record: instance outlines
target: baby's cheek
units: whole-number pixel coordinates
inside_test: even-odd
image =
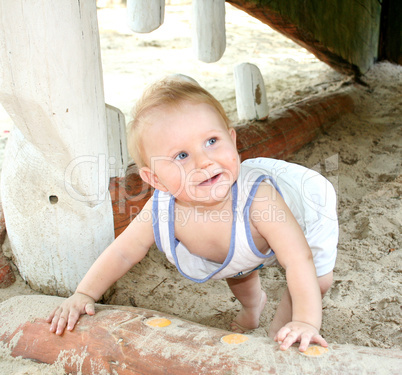
[[[241,161],[240,162],[240,157],[237,153],[236,155],[233,159],[234,171],[235,169],[236,173],[239,173],[240,169],[240,165]]]

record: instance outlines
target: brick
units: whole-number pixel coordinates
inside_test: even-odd
[[[1,251],[0,249],[0,289],[3,289],[8,287],[14,283],[16,279],[13,271],[9,262]]]

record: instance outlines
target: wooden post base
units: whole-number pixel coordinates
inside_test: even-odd
[[[44,363],[52,364],[56,362],[62,363],[67,373],[78,374],[99,374],[103,373],[128,375],[135,374],[170,374],[174,375],[203,374],[311,374],[324,373],[328,375],[335,374],[400,374],[402,351],[360,347],[349,345],[330,345],[329,351],[317,346],[309,355],[302,355],[295,346],[284,352],[279,350],[278,344],[269,339],[250,335],[240,335],[182,320],[174,316],[139,308],[96,305],[97,313],[93,316],[82,316],[74,331],[58,336],[49,332],[49,326],[43,318],[58,304],[63,300],[59,297],[39,296],[29,296],[13,297],[0,304],[0,343],[9,347],[12,356],[25,358]]]

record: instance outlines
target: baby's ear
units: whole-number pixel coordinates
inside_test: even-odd
[[[139,171],[139,172],[141,179],[153,187],[153,188],[166,192],[168,191],[164,185],[160,183],[158,177],[150,168],[146,167],[142,167]]]
[[[237,135],[235,129],[231,127],[230,129],[229,127],[229,133],[235,145],[236,145],[236,137]]]

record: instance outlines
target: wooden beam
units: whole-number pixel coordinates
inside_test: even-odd
[[[272,28],[288,37],[315,55],[316,57],[342,73],[358,76],[365,73],[377,59],[378,51],[381,6],[381,2],[377,0],[356,1],[342,0],[310,0],[306,1],[292,0],[226,0],[226,1],[251,15]]]
[[[296,374],[315,375],[322,372],[328,375],[346,374],[351,375],[375,375],[380,374],[395,375],[400,374],[402,351],[334,344],[326,350],[320,347],[314,347],[301,356],[295,346],[284,352],[271,339],[249,335],[234,335],[230,332],[189,322],[176,317],[155,311],[131,307],[96,305],[97,313],[91,317],[86,315],[82,316],[75,329],[60,336],[49,332],[49,324],[42,318],[63,300],[59,297],[39,296],[23,296],[12,298],[0,304],[0,343],[9,348],[12,356],[49,364],[58,363],[63,365],[66,373],[88,375],[104,373],[123,375],[133,375],[146,374],[150,375],[227,374]],[[15,313],[16,305],[19,312]]]

